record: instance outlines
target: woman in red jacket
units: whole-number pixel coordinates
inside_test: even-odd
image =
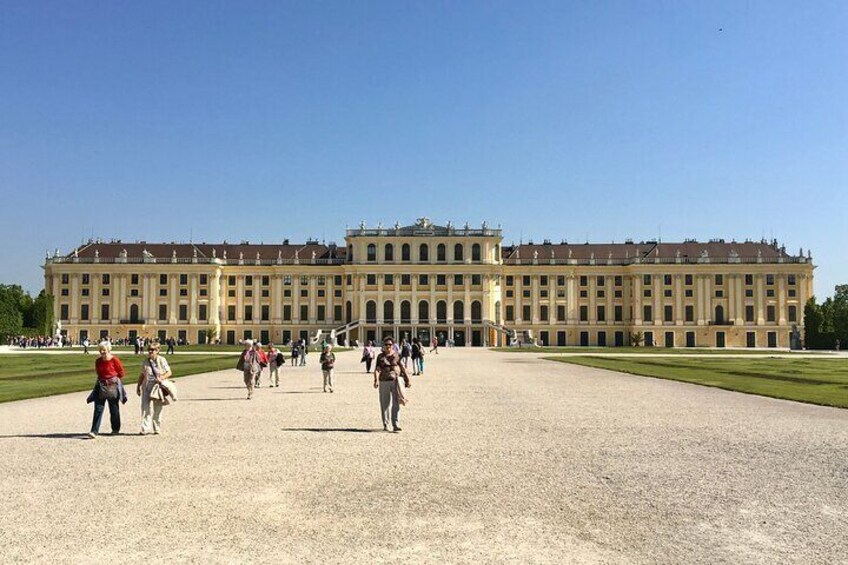
[[[120,431],[121,424],[119,408],[119,402],[123,392],[122,379],[125,373],[124,368],[119,359],[111,354],[111,345],[107,340],[99,344],[99,356],[95,363],[98,380],[94,397],[94,412],[91,430],[88,435],[92,439],[98,434],[106,402],[109,404],[110,418],[112,434],[117,435]]]

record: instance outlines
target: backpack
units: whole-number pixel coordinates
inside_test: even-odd
[[[236,368],[236,369],[240,371],[244,371],[245,365],[245,355],[241,354],[237,363]]]
[[[282,366],[284,363],[284,356],[281,352],[277,352],[276,356],[275,357],[275,362],[277,366]]]

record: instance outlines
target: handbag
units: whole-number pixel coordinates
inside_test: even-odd
[[[108,400],[114,400],[118,399],[118,384],[113,382],[98,380],[98,386],[97,388],[98,398],[103,401]]]

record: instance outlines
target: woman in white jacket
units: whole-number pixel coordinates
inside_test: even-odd
[[[160,388],[162,382],[171,377],[171,370],[165,358],[159,355],[160,347],[157,343],[151,343],[148,347],[148,357],[143,364],[137,387],[137,393],[141,398],[142,420],[141,435],[152,433],[157,434],[161,433],[161,413],[163,405],[160,394],[155,390]]]

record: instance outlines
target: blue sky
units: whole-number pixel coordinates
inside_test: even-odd
[[[59,247],[64,253],[87,237],[179,241],[343,239],[345,224],[407,223],[424,214],[438,222],[503,224],[506,241],[553,239],[604,241],[631,239],[776,238],[794,252],[811,247],[816,265],[816,294],[830,295],[835,284],[848,283],[848,5],[844,2],[667,2],[649,2],[73,2],[4,2],[0,8],[0,281],[40,289],[44,250]]]

